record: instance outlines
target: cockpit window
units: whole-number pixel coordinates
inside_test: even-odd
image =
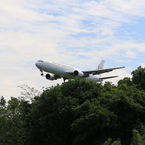
[[[38,62],[44,62],[42,60],[38,60]]]

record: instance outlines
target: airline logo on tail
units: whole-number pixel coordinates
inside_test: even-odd
[[[98,66],[97,70],[98,68],[98,70],[103,69],[105,61],[103,59]]]

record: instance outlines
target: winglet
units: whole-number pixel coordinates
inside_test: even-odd
[[[106,60],[102,60],[98,66],[97,69],[100,70],[98,69],[103,69],[103,68],[105,61]]]

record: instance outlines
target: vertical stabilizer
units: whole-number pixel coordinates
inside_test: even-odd
[[[98,66],[97,69],[100,70],[98,69],[103,69],[103,68],[105,61],[106,60],[102,60]]]

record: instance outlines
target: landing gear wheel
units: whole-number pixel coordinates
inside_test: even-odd
[[[64,83],[66,79],[67,78],[63,78]]]

